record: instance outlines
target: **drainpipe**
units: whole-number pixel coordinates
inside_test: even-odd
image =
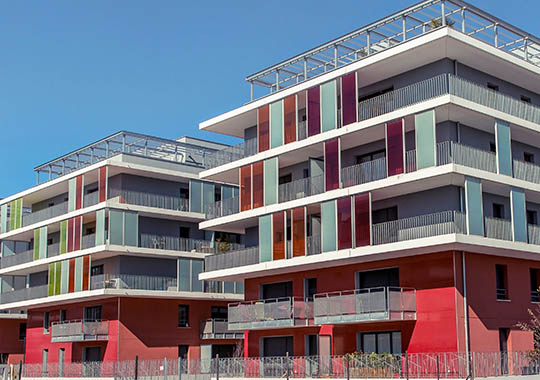
[[[467,374],[471,373],[469,357],[470,351],[470,340],[469,336],[468,317],[467,291],[466,274],[465,252],[462,250],[462,261],[463,283],[463,288],[464,318],[465,340],[466,345],[465,346],[467,361],[466,360],[467,366]]]

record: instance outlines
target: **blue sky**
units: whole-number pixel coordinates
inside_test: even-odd
[[[186,135],[226,142],[233,140],[197,130],[199,122],[238,106],[249,100],[249,87],[244,77],[268,66],[410,5],[414,1],[394,0],[367,1],[363,0],[334,2],[313,0],[279,1],[186,1],[94,0],[90,1],[51,0],[47,1],[5,1],[0,4],[0,112],[1,150],[0,198],[35,185],[35,166],[120,130],[128,130],[169,138]],[[504,0],[472,0],[473,4],[535,35],[540,35],[540,2],[536,0],[520,0],[517,4]]]

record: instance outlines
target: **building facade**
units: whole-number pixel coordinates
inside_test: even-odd
[[[244,247],[238,234],[200,231],[197,224],[204,219],[203,209],[212,202],[234,196],[238,191],[236,187],[198,180],[198,172],[205,167],[205,156],[225,146],[190,138],[169,140],[128,132],[120,132],[35,168],[39,182],[36,186],[0,201],[1,281],[0,310],[24,310],[27,314],[24,339],[14,322],[5,328],[2,317],[2,335],[0,353],[17,354],[9,361],[24,357],[25,363],[58,363],[129,360],[183,357],[193,359],[233,355],[242,342],[243,332],[227,330],[227,303],[243,300],[243,282],[204,281],[197,278],[204,268],[204,257],[209,254]],[[8,337],[17,346],[3,347]]]
[[[206,209],[207,219],[199,224],[204,231],[220,230],[244,235],[245,249],[205,256],[205,271],[198,278],[208,281],[245,281],[245,302],[229,303],[228,328],[244,330],[244,356],[339,355],[356,351],[381,353],[519,351],[533,348],[533,335],[518,328],[517,323],[530,319],[527,310],[539,302],[540,249],[540,39],[462,1],[427,0],[250,76],[251,102],[200,124],[200,129],[243,138],[241,145],[214,153],[207,168],[199,173],[201,179],[239,185],[239,196],[217,202]],[[269,91],[260,98],[261,87]]]

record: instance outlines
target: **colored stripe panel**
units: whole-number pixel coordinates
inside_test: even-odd
[[[105,211],[106,210],[102,209],[96,211],[96,243],[95,241],[96,246],[105,244],[106,240],[105,231],[105,222],[106,216]]]
[[[415,115],[415,134],[416,156],[416,164],[417,170],[429,167],[432,167],[436,165],[436,138],[435,111],[431,110]]]
[[[273,260],[285,259],[286,255],[286,238],[285,234],[286,228],[286,215],[285,210],[281,212],[275,213],[272,216],[273,254]]]
[[[284,142],[285,144],[296,141],[297,120],[297,116],[296,95],[292,95],[284,99]]]
[[[524,190],[517,188],[511,188],[510,196],[511,200],[512,223],[513,237],[513,241],[527,242],[527,237],[528,233],[527,228],[526,203]]]
[[[401,119],[390,122],[386,124],[386,136],[387,158],[387,166],[388,176],[400,174],[404,173],[404,150],[403,127],[403,122]]]
[[[74,223],[73,234],[74,234],[73,239],[73,250],[76,251],[81,249],[82,229],[82,216],[77,217],[73,218]]]
[[[54,263],[55,267],[54,272],[55,270],[54,289],[54,294],[57,295],[61,294],[61,273],[62,267],[61,262],[58,262]]]
[[[341,99],[342,103],[342,125],[345,126],[349,124],[353,123],[357,121],[357,107],[356,84],[356,73],[354,72],[349,74],[348,74],[341,77],[341,87],[342,95]]]
[[[130,212],[126,211],[123,212],[124,220],[124,229],[123,231],[124,235],[123,244],[127,246],[138,246],[138,214],[135,212]]]
[[[465,195],[468,234],[482,236],[484,235],[483,218],[482,195],[482,185],[480,180],[476,178],[466,177],[465,182],[465,189],[466,197]]]
[[[64,294],[68,293],[69,287],[69,260],[63,260],[61,263],[61,279],[60,294]]]
[[[49,227],[45,226],[39,229],[38,237],[39,241],[38,257],[39,259],[43,259],[47,258],[47,254],[48,248],[47,244],[48,236],[48,228]],[[34,240],[34,245],[36,241],[37,240]]]
[[[72,218],[68,220],[67,235],[67,252],[73,252],[74,250],[75,245],[74,238],[75,220],[76,219]]]
[[[339,139],[334,139],[332,140],[326,141],[324,147],[325,153],[324,157],[325,161],[325,190],[327,191],[339,188],[340,186],[340,180],[339,145]]]
[[[69,259],[69,272],[68,287],[68,291],[69,293],[73,293],[75,289],[75,259],[73,258],[74,259]]]
[[[109,210],[109,243],[115,245],[123,245],[123,212],[118,210]]]
[[[270,145],[270,135],[269,112],[269,105],[264,105],[258,109],[258,152],[260,152],[268,150]]]
[[[39,260],[40,252],[40,245],[41,241],[40,236],[40,229],[35,229],[34,232],[34,240],[33,255],[33,259],[34,261]]]
[[[329,252],[337,250],[337,227],[336,204],[336,200],[321,203],[321,228],[322,252]]]
[[[98,177],[98,200],[100,203],[105,201],[107,200],[108,186],[108,166],[104,166],[99,168]]]
[[[278,157],[274,157],[264,161],[264,205],[269,205],[278,203],[278,180],[279,174]]]
[[[365,193],[363,194],[358,194],[354,196],[355,220],[355,246],[357,247],[371,245],[371,229],[370,206],[370,193]]]
[[[67,232],[68,222],[69,221],[65,220],[60,222],[60,245],[59,252],[60,254],[67,253],[67,246],[68,248],[67,241]]]
[[[48,274],[48,296],[53,296],[54,294],[55,273],[55,265],[56,264],[52,263],[50,265],[49,263]]]
[[[200,213],[203,212],[202,205],[202,182],[195,180],[190,180],[189,184],[190,202],[190,212],[196,212]]]
[[[512,164],[511,141],[511,136],[510,127],[508,123],[498,120],[497,120],[495,124],[496,146],[496,151],[498,167],[498,173],[510,176],[512,176]]]
[[[283,145],[284,138],[283,133],[284,126],[283,109],[283,102],[281,99],[280,101],[270,104],[270,147],[273,148]]]
[[[293,257],[302,256],[306,256],[306,228],[305,219],[306,209],[303,207],[292,209],[292,253]]]
[[[82,290],[89,290],[90,286],[90,270],[91,256],[87,255],[83,257],[83,263]]]
[[[9,217],[10,223],[10,230],[12,230],[17,229],[22,227],[22,210],[23,206],[22,197],[17,199],[10,202],[10,219]]]
[[[337,99],[336,80],[321,85],[321,116],[322,124],[321,126],[322,132],[333,130],[337,128]]]
[[[75,209],[81,209],[83,206],[83,202],[84,182],[84,175],[80,175],[76,177],[76,188],[75,205]]]
[[[240,168],[240,187],[241,185],[240,194],[240,201],[241,211],[248,210],[252,208],[252,183],[251,185],[252,176],[251,169],[252,169],[251,165],[247,165]]]
[[[68,212],[73,212],[76,208],[76,178],[73,178],[68,181]]]
[[[321,131],[320,98],[320,87],[318,86],[307,90],[307,96],[308,100],[307,111],[308,136],[318,135]]]
[[[351,198],[349,197],[337,199],[337,218],[338,240],[338,250],[352,248],[352,221]]]
[[[75,285],[74,291],[77,292],[82,290],[83,276],[83,259],[82,257],[78,257],[76,258],[75,259],[75,277],[74,281]]]
[[[0,206],[0,233],[4,233],[8,232],[8,204],[4,204]]]
[[[264,203],[264,161],[260,161],[252,164],[253,191],[253,208],[263,207]]]
[[[272,248],[273,250],[272,241],[272,215],[267,215],[259,217],[259,261],[261,262],[272,261]]]

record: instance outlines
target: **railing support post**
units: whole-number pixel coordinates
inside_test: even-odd
[[[440,380],[440,375],[439,360],[439,356],[437,353],[436,362],[436,366],[437,380]]]
[[[219,380],[219,354],[217,354],[216,357],[216,380]]]
[[[346,359],[346,366],[347,376],[347,380],[350,380],[350,368],[349,357],[347,354]]]
[[[406,366],[406,379],[409,380],[409,364],[408,351],[405,352],[406,358],[405,358],[406,360],[405,364]]]
[[[19,379],[22,379],[23,374],[22,373],[23,368],[23,364],[22,360],[20,360],[19,365]]]
[[[138,380],[138,355],[136,355],[135,360],[135,372],[134,376],[135,380]]]
[[[289,353],[287,350],[286,355],[286,379],[289,380],[290,376],[289,369]],[[219,380],[218,378],[217,380]]]
[[[164,364],[163,369],[164,373],[163,374],[163,380],[167,380],[168,368],[168,362],[167,358],[164,358]]]
[[[180,356],[178,359],[178,380],[181,380],[182,368],[182,359]]]

